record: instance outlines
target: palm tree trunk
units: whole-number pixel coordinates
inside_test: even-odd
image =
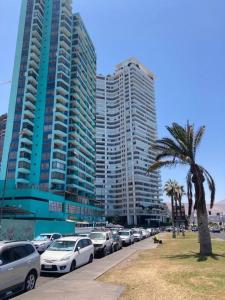
[[[199,234],[200,250],[200,254],[203,255],[211,255],[212,253],[212,246],[210,232],[208,226],[208,217],[206,208],[206,204],[204,204],[204,210],[200,209],[197,208],[197,217]]]
[[[172,194],[171,199],[171,205],[172,219],[172,228],[173,226],[172,234],[172,238],[176,238],[175,228],[174,221],[174,197]]]
[[[176,216],[176,220],[175,225],[177,226],[178,210],[178,205],[177,196],[175,196],[175,206]]]
[[[195,204],[197,212],[198,231],[199,233],[200,251],[200,255],[211,255],[212,253],[212,246],[210,232],[208,226],[208,218],[205,199],[205,195],[203,183],[204,181],[204,176],[203,176],[201,171],[197,168],[196,172],[193,177],[193,181],[195,188]]]

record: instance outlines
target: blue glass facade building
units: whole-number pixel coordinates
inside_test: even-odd
[[[95,49],[79,14],[72,14],[71,0],[23,0],[21,10],[13,75],[4,148],[2,161],[1,180],[2,186],[6,185],[6,189],[2,190],[3,206],[23,207],[27,213],[27,217],[35,216],[36,218],[64,220],[68,219],[93,220],[102,220],[101,209],[96,206],[94,185],[95,165],[95,90],[96,58]],[[51,215],[54,207],[54,216]]]

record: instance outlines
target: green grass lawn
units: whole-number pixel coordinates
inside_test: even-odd
[[[170,234],[162,234],[163,243],[158,248],[141,252],[137,255],[106,273],[99,279],[107,282],[121,284],[127,287],[120,299],[167,299],[171,299],[175,300],[180,299],[225,299],[225,241],[217,239],[213,239],[213,255],[209,257],[202,257],[198,255],[199,245],[196,233],[187,232],[185,239],[181,235],[176,239],[172,239]]]

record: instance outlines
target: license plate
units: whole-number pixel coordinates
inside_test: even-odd
[[[52,269],[52,265],[44,265],[44,268],[47,269]]]

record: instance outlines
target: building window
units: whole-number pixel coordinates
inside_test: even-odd
[[[54,212],[62,212],[62,203],[54,201],[49,201],[49,211]]]

